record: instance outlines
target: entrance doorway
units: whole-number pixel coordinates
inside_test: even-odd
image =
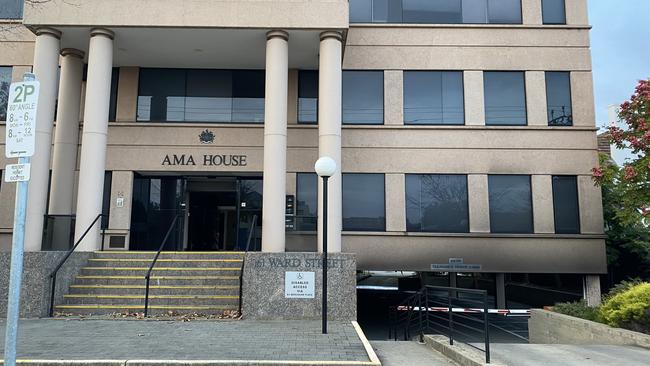
[[[257,177],[211,176],[157,177],[136,175],[134,179],[134,185],[129,250],[157,250],[170,226],[174,217],[178,217],[176,225],[172,228],[172,233],[163,250],[186,251],[244,251],[248,244],[248,250],[255,251],[261,249],[262,180]],[[251,223],[255,217],[256,225]]]

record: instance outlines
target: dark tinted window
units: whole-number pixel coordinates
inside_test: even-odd
[[[467,180],[466,175],[406,175],[406,209],[407,231],[435,232],[469,232],[469,226]]]
[[[24,0],[2,0],[0,3],[0,19],[18,19],[22,18],[23,12],[23,6]]]
[[[297,173],[296,190],[296,230],[301,231],[315,231],[317,228],[318,194],[317,190],[318,176],[314,173]]]
[[[0,121],[6,121],[7,111],[8,99],[11,81],[12,81],[12,67],[0,67]]]
[[[298,102],[298,123],[317,123],[318,101],[318,71],[313,71],[301,70],[299,73]]]
[[[403,0],[402,4],[403,8],[403,21],[406,23],[422,23],[445,24],[462,23],[461,0]]]
[[[576,234],[580,233],[579,205],[578,200],[577,177],[573,176],[553,176],[553,196],[554,206],[555,228],[555,232],[559,234]]]
[[[104,215],[101,219],[101,226],[104,230],[109,228],[109,222],[110,208],[111,198],[112,176],[112,171],[105,171],[103,191],[102,214]]]
[[[411,71],[404,71],[404,123],[409,124],[447,124],[460,125],[464,124],[464,110],[463,77],[462,72]]]
[[[342,115],[343,123],[348,124],[383,124],[384,111],[383,100],[383,71],[343,71],[343,76],[342,85],[343,89],[342,96],[342,104],[343,108]]]
[[[489,175],[489,188],[490,224],[492,233],[533,233],[533,220],[530,176],[524,175]]]
[[[542,0],[542,4],[543,24],[566,24],[565,0]]]
[[[526,101],[524,72],[484,72],[485,113],[486,125],[527,125]]]
[[[265,77],[263,71],[253,70],[218,70],[150,69],[142,68],[140,72],[140,81],[138,103],[138,121],[176,121],[199,122],[228,122],[261,123],[264,119],[264,89]]]
[[[343,230],[348,231],[385,231],[385,207],[384,174],[343,174],[342,186],[343,194]]]
[[[546,85],[547,105],[548,123],[552,126],[569,126],[573,125],[572,114],[571,84],[569,72],[546,72]]]
[[[431,24],[447,24],[472,23],[479,24],[494,23],[509,24],[514,23],[520,25],[522,21],[520,0],[350,0],[350,23],[408,23]]]
[[[521,0],[488,0],[488,22],[498,24],[522,24]]]
[[[117,101],[117,97],[119,81],[119,68],[112,68],[111,83],[110,97],[109,108],[109,121],[115,121],[116,119]]]

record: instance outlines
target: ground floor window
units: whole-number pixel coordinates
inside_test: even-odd
[[[407,231],[424,232],[443,232],[452,233],[457,232],[462,233],[469,232],[469,225],[467,175],[444,175],[440,174],[426,175],[406,174],[406,209]]]
[[[385,180],[383,174],[360,174],[344,173],[342,181],[342,195],[343,225],[342,229],[345,231],[385,231]]]
[[[490,175],[488,178],[490,225],[492,233],[533,233],[533,218],[532,205],[531,182],[530,176],[526,175]]]

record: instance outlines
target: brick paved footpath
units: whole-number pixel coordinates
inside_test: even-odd
[[[22,319],[19,326],[18,359],[61,360],[235,360],[285,360],[308,361],[354,361],[369,362],[369,358],[357,333],[350,322],[330,322],[327,335],[321,335],[320,321],[229,321],[195,320],[187,322],[176,321],[134,320],[56,319]],[[1,323],[0,347],[4,347],[5,321]]]

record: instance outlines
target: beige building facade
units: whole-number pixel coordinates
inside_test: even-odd
[[[321,156],[331,156],[341,168],[329,182],[329,250],[356,254],[360,270],[446,271],[444,265],[456,258],[469,265],[458,272],[582,274],[591,282],[607,270],[600,189],[591,182],[591,168],[598,165],[587,0],[561,0],[564,22],[551,19],[557,10],[543,0],[509,0],[503,15],[490,5],[474,14],[450,10],[410,8],[413,2],[398,0],[399,8],[382,7],[383,1],[337,0],[288,1],[208,0],[188,2],[107,0],[70,2],[55,0],[25,6],[22,20],[1,21],[0,66],[10,69],[13,82],[32,69],[41,82],[37,142],[30,183],[26,251],[68,248],[73,215],[76,240],[102,212],[108,216],[92,226],[78,250],[142,250],[155,248],[176,214],[180,223],[174,229],[174,250],[241,250],[253,218],[257,218],[253,249],[271,252],[319,251],[318,180],[313,174],[314,162]],[[0,246],[10,249],[15,185],[3,182],[0,188]],[[569,95],[560,120],[553,117],[561,95]],[[4,144],[5,124],[0,121],[0,145]],[[0,166],[13,163],[2,155]],[[223,79],[229,86],[212,88]]]

